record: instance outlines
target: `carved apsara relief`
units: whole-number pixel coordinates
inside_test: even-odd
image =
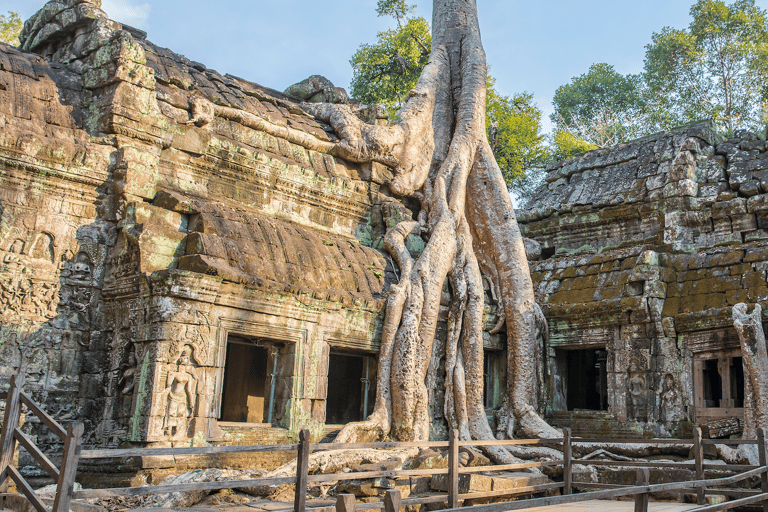
[[[166,386],[161,395],[164,407],[162,433],[170,439],[186,438],[189,422],[195,413],[197,386],[197,379],[195,375],[195,367],[192,363],[193,348],[189,345],[184,345],[174,365],[172,365],[167,375]]]

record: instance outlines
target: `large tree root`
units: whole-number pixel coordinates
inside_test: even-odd
[[[524,245],[515,217],[509,194],[486,138],[485,125],[486,66],[474,0],[433,0],[433,51],[415,89],[410,93],[397,125],[387,127],[366,125],[345,105],[305,104],[305,110],[334,127],[341,140],[330,152],[356,162],[379,161],[395,169],[390,188],[397,195],[415,197],[421,204],[419,219],[400,223],[386,234],[385,245],[401,269],[401,281],[392,287],[386,309],[374,412],[365,421],[347,425],[337,437],[336,442],[373,441],[389,436],[402,441],[428,441],[430,424],[426,379],[434,341],[444,284],[447,279],[452,293],[446,345],[445,416],[451,427],[458,429],[462,440],[494,440],[483,406],[483,278],[488,281],[499,304],[500,318],[496,331],[506,322],[509,354],[507,397],[502,419],[504,436],[557,437],[563,435],[543,421],[534,409],[537,356],[536,329],[542,313],[535,303]],[[427,244],[415,262],[404,245],[408,234],[420,234]],[[494,461],[511,464],[520,460],[504,447],[490,447],[484,450]],[[524,448],[513,448],[517,454],[532,453]],[[552,453],[538,449],[538,455],[552,457]]]
[[[755,439],[757,435],[757,430],[761,428],[768,432],[768,350],[762,324],[762,307],[757,303],[752,313],[748,315],[748,306],[742,302],[732,307],[732,314],[734,325],[740,340],[745,377],[745,394],[743,439]],[[747,460],[751,464],[759,464],[758,451],[755,445],[741,445],[737,450],[724,446],[718,446],[719,453],[725,458]]]

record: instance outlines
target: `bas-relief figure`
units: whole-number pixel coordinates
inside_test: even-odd
[[[182,349],[175,366],[170,368],[167,377],[167,386],[160,395],[165,404],[165,410],[163,418],[163,433],[170,439],[186,437],[190,418],[195,414],[196,406],[197,380],[194,374],[194,367],[191,361],[192,347],[186,344]]]
[[[640,364],[638,359],[634,358],[630,360],[627,377],[628,415],[629,419],[643,422],[647,421],[647,416],[648,402],[647,398],[648,386],[646,379],[646,372],[640,368]]]

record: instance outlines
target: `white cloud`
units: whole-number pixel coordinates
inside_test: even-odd
[[[140,29],[146,29],[148,19],[151,8],[150,4],[146,2],[142,3],[138,3],[133,0],[102,0],[102,8],[112,20]]]

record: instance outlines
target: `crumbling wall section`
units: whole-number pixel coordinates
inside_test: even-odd
[[[768,145],[754,134],[742,132],[729,141],[720,139],[705,122],[610,149],[593,151],[581,157],[549,166],[546,182],[518,216],[525,235],[541,243],[543,258],[530,264],[536,288],[550,324],[549,359],[550,415],[555,421],[618,434],[687,434],[691,423],[712,424],[713,433],[719,435],[718,422],[742,416],[734,384],[723,382],[719,404],[704,404],[700,380],[705,361],[720,358],[721,371],[735,359],[739,341],[732,326],[731,307],[740,302],[754,303],[766,300],[766,263],[768,259],[768,236],[765,204],[768,199]],[[572,350],[605,346],[608,351],[609,408],[602,414],[563,410],[562,383],[555,360],[557,350]]]

